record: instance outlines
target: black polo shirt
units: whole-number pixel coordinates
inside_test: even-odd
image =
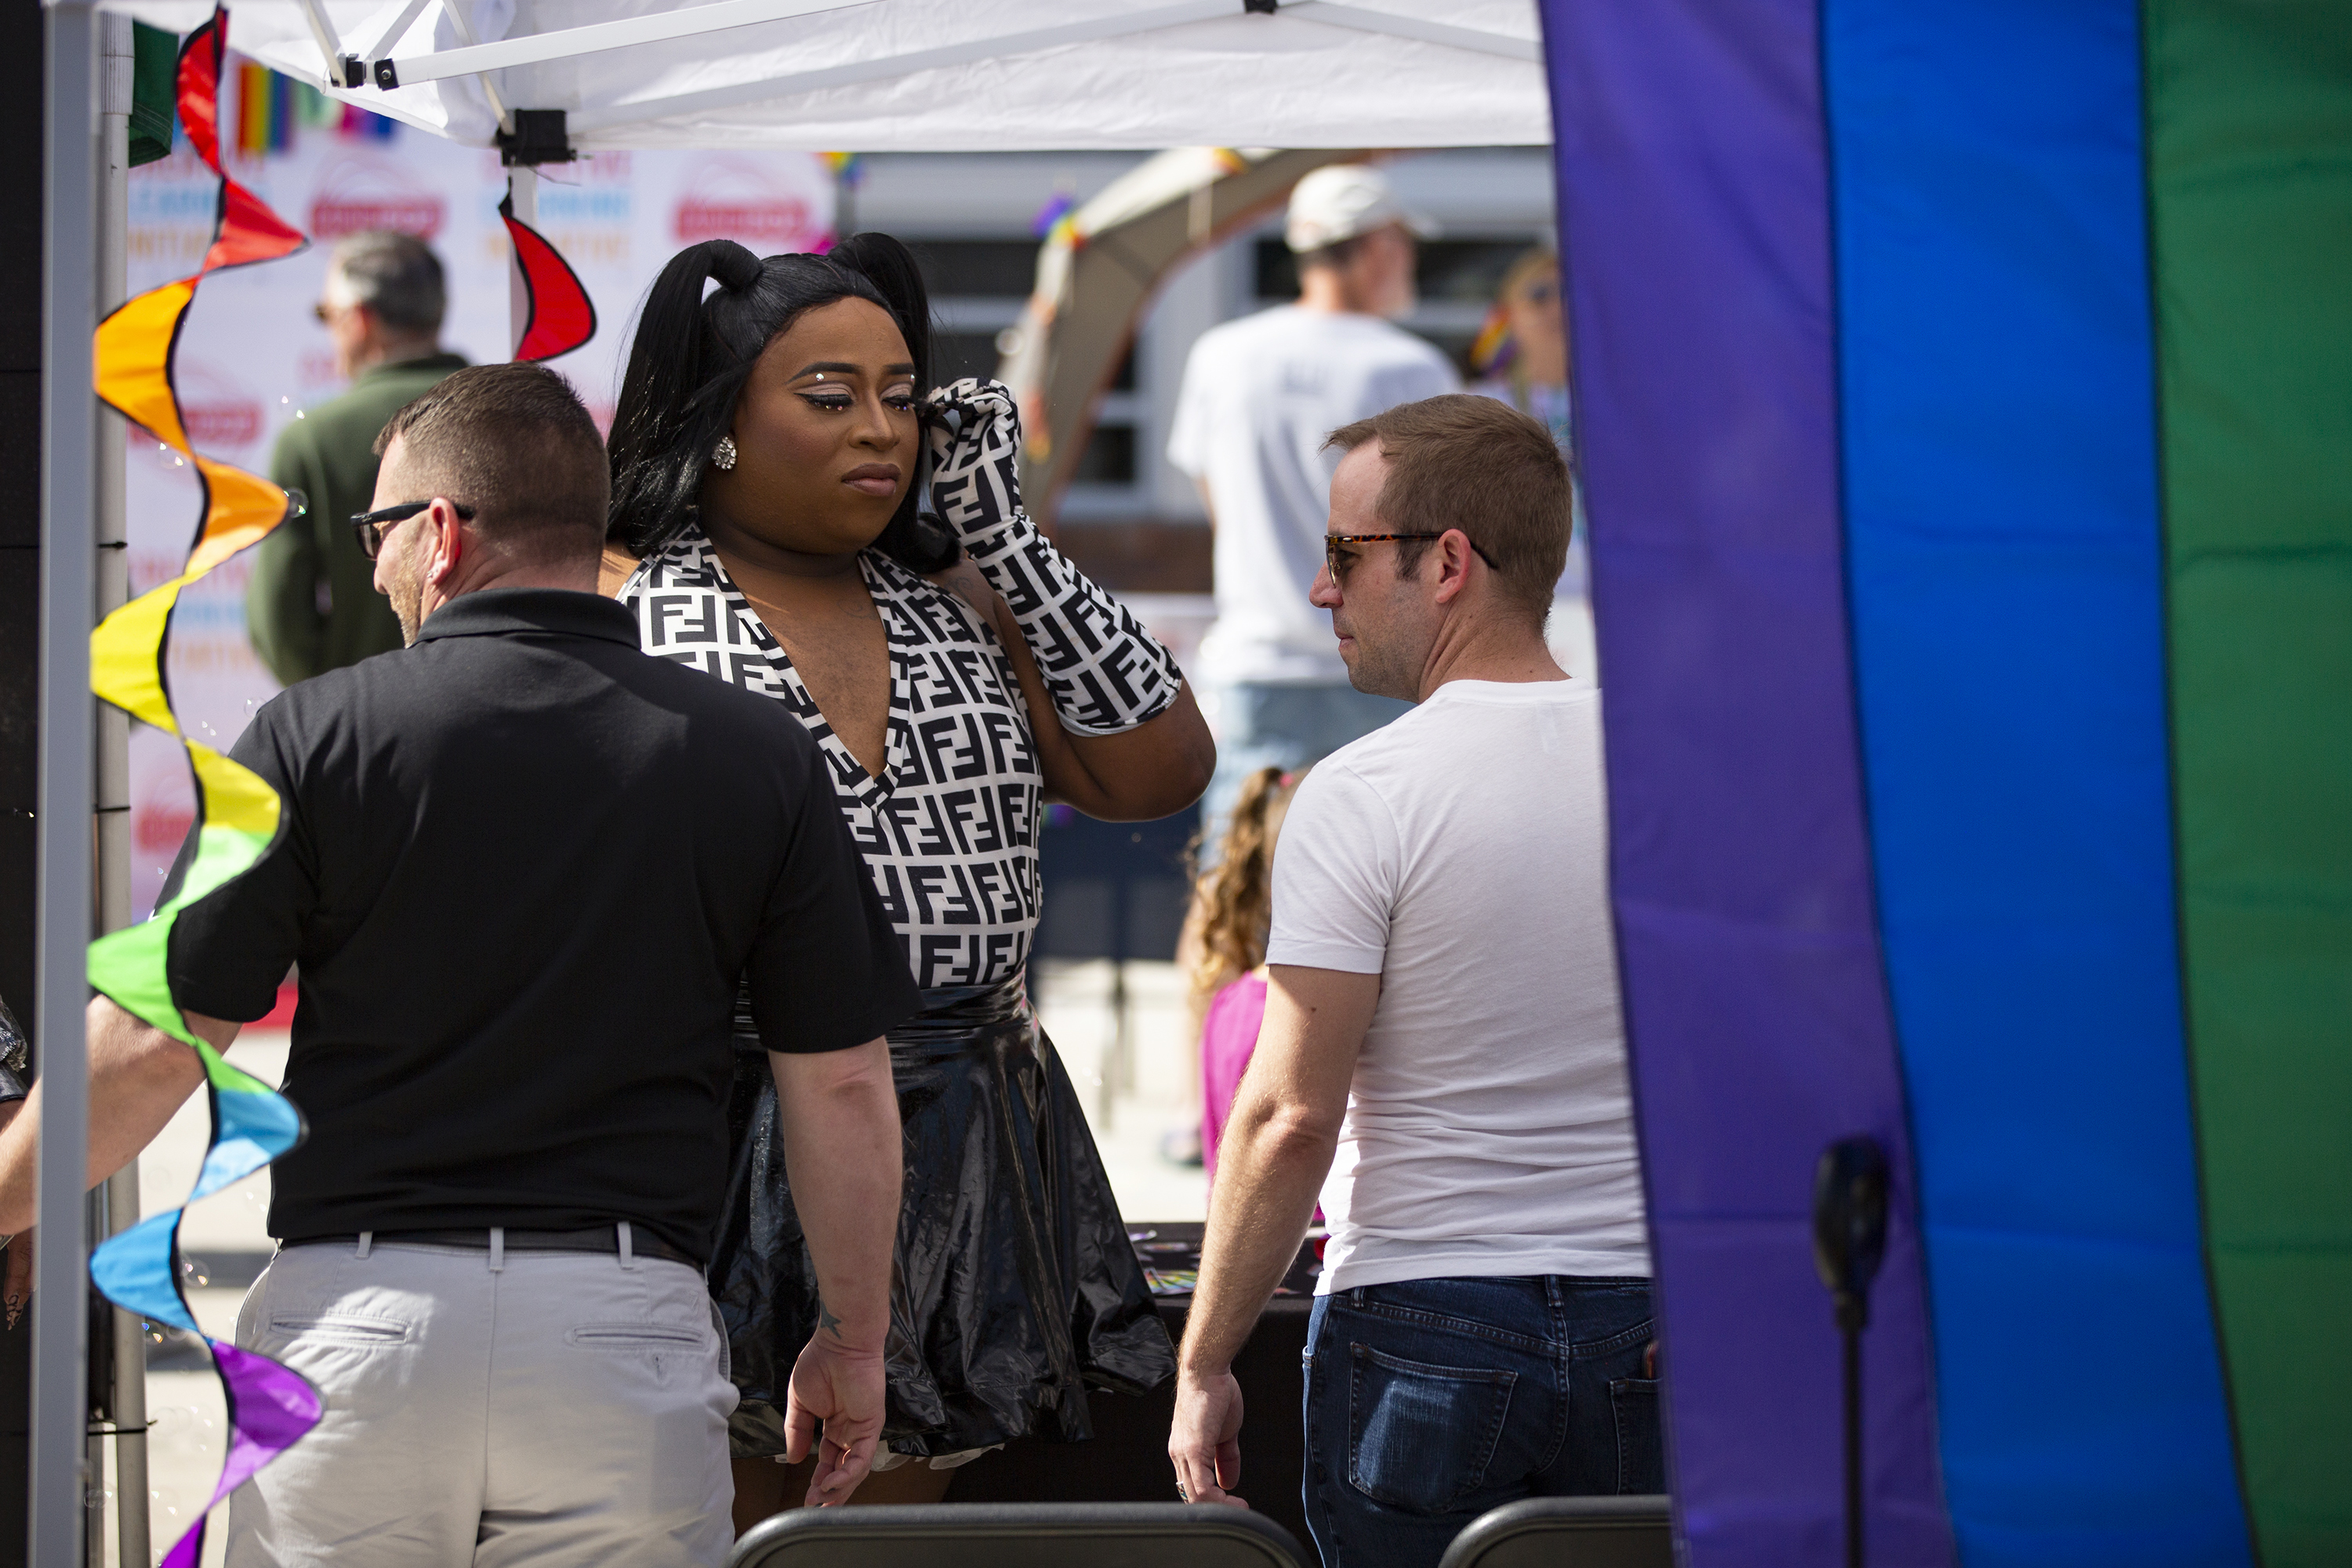
[[[181,1007],[234,1021],[264,1016],[290,963],[301,971],[285,1092],[308,1119],[308,1141],[276,1163],[269,1228],[278,1237],[442,1227],[574,1228],[629,1220],[698,1258],[708,1257],[723,1195],[732,1008],[740,978],[769,1049],[804,1053],[846,1047],[879,1036],[914,1012],[919,998],[838,809],[827,770],[810,734],[779,704],[641,651],[629,611],[588,593],[512,588],[466,595],[432,614],[415,646],[299,683],[261,710],[231,752],[281,793],[280,834],[252,870],[184,909],[170,936],[169,979]]]

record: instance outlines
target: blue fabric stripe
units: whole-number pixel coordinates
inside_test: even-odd
[[[2177,959],[2137,5],[2130,0],[1995,0],[1941,6],[1900,0],[1823,0],[1823,37],[1835,207],[1842,440],[1856,675],[1884,944],[1913,1118],[1936,1348],[1943,1472],[1961,1556],[1968,1567],[2237,1564],[2250,1560],[2203,1263]]]

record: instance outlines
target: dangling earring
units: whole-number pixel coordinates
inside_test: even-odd
[[[732,470],[737,463],[737,448],[730,435],[721,437],[713,451],[711,462],[713,466],[723,471]]]

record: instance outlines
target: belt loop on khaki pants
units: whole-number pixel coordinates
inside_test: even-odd
[[[356,1259],[365,1259],[370,1257],[372,1250],[373,1231],[361,1231],[358,1236],[355,1256]]]
[[[505,1228],[493,1226],[488,1229],[488,1268],[491,1272],[501,1272],[504,1266],[505,1246]]]
[[[636,1267],[633,1248],[633,1233],[630,1222],[617,1222],[617,1247],[619,1266],[624,1270],[635,1272]]]

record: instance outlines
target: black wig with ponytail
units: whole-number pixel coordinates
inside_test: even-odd
[[[911,353],[919,392],[929,390],[930,331],[927,293],[913,258],[902,243],[883,233],[854,235],[825,256],[794,254],[759,258],[737,243],[720,238],[689,247],[668,262],[645,299],[608,443],[613,481],[608,537],[641,558],[667,545],[697,519],[698,489],[714,448],[731,423],[735,405],[761,352],[805,311],[848,297],[866,300],[891,312]],[[913,483],[874,546],[918,573],[940,570],[957,559],[958,546],[947,529],[918,515],[922,486]]]

